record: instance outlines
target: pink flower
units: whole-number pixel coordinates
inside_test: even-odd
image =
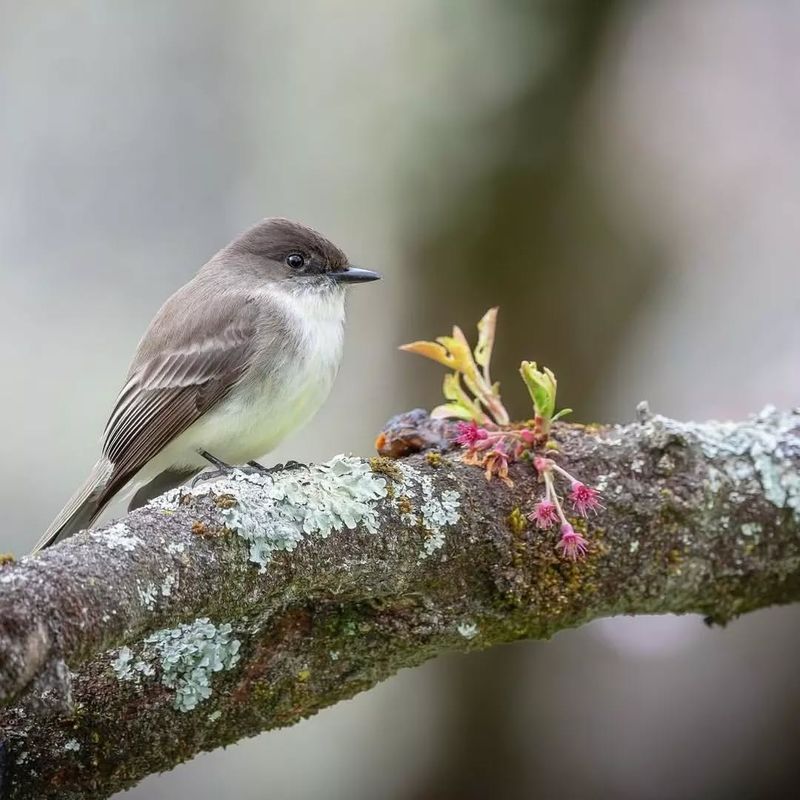
[[[534,522],[537,528],[542,530],[550,528],[558,521],[558,514],[556,505],[551,501],[546,499],[540,501],[535,505],[533,510],[529,515],[529,519]]]
[[[551,469],[552,464],[551,460],[541,456],[536,456],[533,460],[534,467],[540,475],[547,472]]]
[[[498,445],[487,453],[484,459],[483,464],[485,471],[486,479],[491,480],[494,473],[509,486],[513,486],[513,481],[508,477],[509,467],[509,457],[502,445]]]
[[[571,486],[569,498],[573,508],[577,514],[586,517],[590,511],[595,511],[600,507],[599,494],[597,490],[578,481],[574,481]]]
[[[561,525],[561,538],[556,547],[564,557],[574,561],[585,556],[588,549],[588,542],[583,536],[576,532],[568,522]]]
[[[455,440],[459,444],[468,448],[474,448],[480,441],[488,438],[488,431],[480,427],[473,421],[469,422],[459,422],[457,425],[458,435]]]

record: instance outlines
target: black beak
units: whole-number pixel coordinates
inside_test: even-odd
[[[347,283],[359,283],[368,282],[380,279],[381,275],[373,271],[352,266],[348,266],[345,270],[328,273],[336,282]]]

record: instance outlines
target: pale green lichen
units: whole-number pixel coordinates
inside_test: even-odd
[[[142,645],[141,658],[134,662],[132,651],[127,647],[121,648],[111,666],[118,678],[125,681],[136,681],[155,674],[155,665],[159,666],[162,684],[175,690],[173,707],[187,713],[212,695],[211,680],[213,673],[232,668],[239,660],[240,641],[232,637],[232,627],[227,623],[217,627],[206,618],[200,618],[189,624],[185,624],[173,629],[163,629],[145,638]]]
[[[361,526],[371,533],[377,532],[378,520],[375,502],[386,495],[386,480],[372,472],[367,462],[357,458],[340,455],[325,464],[270,474],[248,473],[236,470],[222,480],[198,487],[203,493],[228,494],[235,498],[235,504],[220,511],[226,525],[249,543],[249,558],[264,571],[276,551],[293,551],[306,536],[318,535],[324,538],[334,531]]]
[[[217,710],[208,715],[209,722],[215,722],[219,720],[222,716],[222,710]]]
[[[129,647],[125,646],[119,649],[117,658],[110,663],[119,680],[129,680],[133,675],[132,663],[133,659],[133,654]]]
[[[800,460],[800,412],[783,413],[768,405],[762,412],[743,423],[724,422],[682,423],[659,416],[654,417],[646,423],[655,444],[662,440],[666,443],[671,436],[696,440],[706,458],[717,460],[722,469],[709,470],[710,488],[715,491],[728,482],[735,485],[755,480],[760,485],[765,498],[776,507],[789,509],[795,518],[800,521],[800,472],[797,467]]]
[[[141,605],[149,610],[153,610],[155,608],[158,592],[156,585],[152,582],[142,585],[137,579],[137,593],[138,593]]]
[[[429,532],[423,544],[423,553],[419,555],[430,556],[443,547],[446,541],[445,533],[440,529]]]
[[[404,524],[411,526],[421,525],[426,533],[422,556],[430,556],[445,545],[445,530],[448,526],[457,524],[460,519],[460,496],[456,490],[445,490],[437,493],[433,478],[405,464],[397,464],[401,479],[395,490],[394,506],[398,512]]]
[[[73,738],[69,740],[64,744],[64,750],[67,751],[76,751],[76,752],[80,750],[80,743],[75,739]]]
[[[126,551],[132,551],[139,545],[143,544],[143,540],[130,531],[125,523],[120,522],[113,525],[103,531],[91,533],[92,538],[100,541],[106,545],[109,549],[114,549],[119,548]]]
[[[745,523],[741,525],[741,532],[743,536],[750,537],[755,537],[762,532],[763,526],[759,523]]]
[[[130,681],[137,680],[139,676],[151,676],[155,674],[155,669],[152,664],[142,659],[134,660],[133,653],[129,647],[125,646],[119,649],[117,658],[111,662],[112,669],[120,680]]]
[[[171,596],[173,588],[177,585],[177,579],[174,574],[168,573],[165,578],[163,583],[161,587],[161,592],[162,596],[167,597]]]
[[[167,513],[172,513],[178,510],[180,506],[181,500],[187,492],[186,487],[177,487],[168,491],[163,494],[154,498],[147,503],[148,507],[159,509]]]
[[[479,628],[475,623],[470,621],[464,621],[457,626],[457,630],[460,635],[468,640],[473,638],[479,634]]]
[[[635,473],[642,473],[644,469],[646,463],[644,457],[640,455],[636,455],[632,460],[630,464],[630,470]]]

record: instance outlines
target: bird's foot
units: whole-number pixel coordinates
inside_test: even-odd
[[[192,489],[199,483],[215,480],[222,477],[227,477],[234,468],[228,464],[207,451],[200,451],[200,455],[210,463],[215,468],[212,470],[205,470],[198,474],[191,482]]]
[[[257,472],[264,474],[270,474],[281,471],[288,470],[294,470],[307,467],[307,465],[301,463],[293,460],[288,461],[284,464],[279,463],[270,467],[266,467],[255,460],[247,461],[247,465]]]
[[[214,469],[201,472],[192,480],[191,487],[193,488],[200,483],[211,481],[221,478],[228,477],[233,470],[237,469],[245,473],[267,475],[286,470],[295,470],[308,466],[293,460],[288,461],[284,464],[279,463],[269,468],[254,460],[248,461],[246,465],[235,467],[230,465],[206,451],[200,451],[200,455],[213,465]]]
[[[202,450],[198,452],[202,457],[219,470],[225,470],[229,471],[232,469],[231,465],[223,461],[207,451]]]

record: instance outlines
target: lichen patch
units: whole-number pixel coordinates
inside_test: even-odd
[[[737,485],[754,479],[760,484],[765,498],[776,507],[789,509],[796,520],[800,520],[800,412],[783,413],[769,406],[744,423],[722,422],[684,423],[656,416],[646,423],[654,441],[665,440],[672,436],[696,441],[705,456],[723,465],[721,470],[709,473],[710,488],[717,488],[726,479]]]
[[[460,519],[460,494],[454,490],[437,491],[437,487],[430,476],[415,469],[406,464],[401,463],[397,465],[402,478],[396,488],[393,504],[404,524],[423,527],[426,535],[421,556],[430,556],[444,546],[446,527],[457,524]]]
[[[462,621],[457,627],[458,633],[464,638],[470,640],[477,636],[479,632],[479,628],[474,622],[468,621]]]
[[[142,584],[137,579],[137,591],[141,605],[149,610],[153,610],[156,604],[158,593],[157,587],[152,581]]]
[[[136,661],[130,647],[121,648],[111,666],[119,680],[137,682],[142,678],[154,675],[158,666],[161,683],[175,691],[173,707],[184,712],[191,711],[212,695],[212,677],[214,673],[232,668],[239,660],[240,641],[232,637],[232,626],[227,623],[216,627],[208,618],[200,618],[189,624],[183,624],[173,629],[163,629],[152,634],[143,640],[140,658]]]
[[[249,543],[249,559],[264,571],[276,551],[293,551],[305,537],[316,535],[326,538],[332,532],[361,526],[371,533],[377,532],[378,518],[374,503],[386,495],[386,480],[373,472],[368,463],[358,458],[340,455],[325,464],[270,474],[248,473],[236,470],[224,479],[197,488],[204,493],[227,494],[236,502],[219,510],[226,526]]]
[[[91,533],[92,538],[100,541],[110,549],[120,549],[131,552],[138,546],[143,544],[143,540],[128,529],[126,523],[118,522],[103,531]]]

